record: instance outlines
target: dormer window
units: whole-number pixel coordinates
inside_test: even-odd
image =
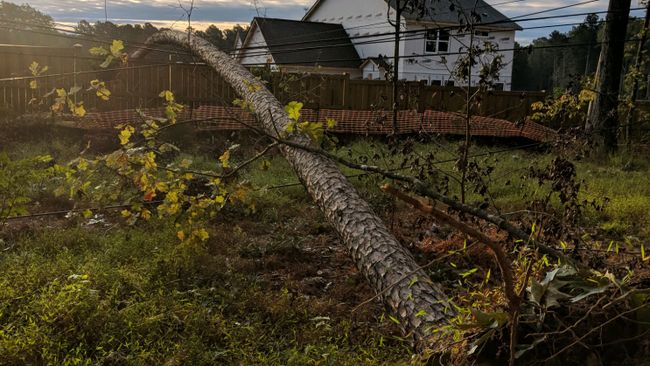
[[[441,29],[430,29],[432,30],[427,30],[425,40],[425,51],[428,53],[443,53],[448,51],[449,47],[449,32],[445,30]]]

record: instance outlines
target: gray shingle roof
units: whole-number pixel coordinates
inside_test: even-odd
[[[486,27],[513,30],[523,30],[520,26],[501,13],[483,0],[424,0],[428,3],[424,17],[414,12],[406,12],[402,15],[408,20],[417,20],[428,21],[451,24],[458,24],[460,19],[466,18],[460,15],[462,11],[470,20],[473,9],[480,17],[480,21],[474,24],[477,25],[485,24]],[[385,0],[389,2],[394,9],[395,0]]]
[[[347,33],[341,24],[299,21],[282,19],[255,17],[254,21],[259,27],[276,64],[289,64],[310,66],[319,65],[326,67],[357,68],[361,63],[359,56]]]
[[[523,30],[520,26],[501,13],[483,0],[452,0],[424,0],[428,2],[426,15],[421,18],[419,14],[413,13],[405,13],[404,17],[409,20],[419,20],[443,23],[448,24],[459,24],[459,10],[469,16],[473,8],[481,17],[481,21],[486,27],[507,30]],[[308,11],[302,19],[306,19],[317,9],[322,2],[328,0],[317,0]],[[395,0],[384,0],[390,3],[394,9]]]

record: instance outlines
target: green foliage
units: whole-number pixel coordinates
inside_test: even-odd
[[[236,37],[241,37],[242,42],[248,30],[249,27],[243,28],[239,25],[235,25],[232,29],[228,29],[222,30],[214,25],[211,25],[203,31],[197,31],[195,34],[200,37],[207,40],[221,50],[227,52],[232,50],[235,46]]]
[[[44,14],[26,3],[21,5],[5,1],[0,1],[0,26],[4,27],[0,35],[0,43],[9,44],[26,44],[48,46],[62,46],[72,44],[70,40],[56,36],[57,32],[53,27],[57,27],[53,19],[48,15]],[[39,34],[22,29],[26,29],[15,24],[26,24],[38,29]]]
[[[128,54],[124,52],[124,45],[122,40],[113,40],[112,44],[108,46],[104,47],[105,46],[94,47],[89,50],[90,54],[96,56],[100,56],[105,57],[104,61],[100,65],[101,68],[106,68],[111,65],[114,60],[119,60],[123,63],[126,63],[128,59]]]
[[[0,256],[0,364],[123,364],[127,365],[170,364],[212,365],[217,364],[328,365],[398,364],[409,357],[408,345],[393,341],[378,347],[383,333],[350,322],[346,313],[340,316],[323,312],[328,301],[301,296],[283,287],[274,288],[260,281],[258,273],[241,270],[253,266],[260,258],[240,258],[237,253],[250,239],[240,231],[238,235],[231,225],[220,225],[211,233],[210,250],[192,251],[186,255],[179,251],[174,239],[176,234],[171,222],[154,220],[146,225],[110,230],[82,228],[65,230],[53,229],[20,239],[13,250]],[[261,230],[261,224],[248,229]]]
[[[565,33],[554,31],[546,37],[541,37],[532,41],[531,48],[516,45],[513,68],[513,90],[545,90],[550,91],[557,88],[565,89],[575,82],[573,75],[589,75],[595,72],[600,51],[600,45],[598,41],[599,33],[604,23],[594,14],[586,16],[584,22]]]
[[[32,158],[18,159],[11,159],[7,153],[1,151],[0,156],[0,228],[8,217],[28,214],[28,209],[34,195],[39,191],[45,182],[57,175],[61,168],[51,164],[52,160],[51,156],[45,155],[37,156]]]
[[[531,120],[556,128],[561,127],[571,127],[580,126],[585,122],[588,104],[594,99],[596,94],[590,82],[587,80],[583,82],[580,90],[575,90],[569,89],[562,91],[557,89],[555,94],[549,97],[543,102],[536,102],[531,105],[532,113]]]

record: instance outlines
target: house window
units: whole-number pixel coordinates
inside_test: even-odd
[[[441,86],[441,80],[431,80],[431,85],[434,86]]]
[[[487,37],[489,36],[489,32],[483,31],[475,31],[475,35],[481,37]]]
[[[428,53],[440,53],[447,52],[449,48],[449,32],[445,30],[438,29],[427,30],[425,41],[425,51]]]

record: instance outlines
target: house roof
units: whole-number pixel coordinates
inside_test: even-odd
[[[381,57],[371,57],[366,59],[359,67],[359,68],[363,68],[369,63],[373,63],[379,67],[380,68],[385,70],[389,70],[392,66],[386,61],[384,57],[380,56]]]
[[[423,0],[428,3],[426,14],[421,16],[415,12],[405,12],[403,15],[406,20],[416,20],[434,22],[446,24],[459,24],[459,9],[469,17],[473,8],[481,17],[481,22],[475,25],[485,24],[485,27],[509,30],[523,30],[520,26],[483,0],[452,0]],[[317,9],[324,0],[317,0],[308,11],[302,19],[306,19]],[[389,3],[394,8],[395,0],[383,0]]]
[[[234,42],[233,49],[235,52],[239,51],[238,48],[239,47],[245,42],[248,31],[248,28],[244,29],[237,29],[235,34],[235,38]],[[240,43],[242,44],[237,44]]]
[[[337,24],[256,17],[253,21],[252,28],[258,26],[263,36],[276,64],[286,64],[312,66],[319,65],[326,67],[357,68],[361,63],[359,56],[347,33],[341,24]]]

